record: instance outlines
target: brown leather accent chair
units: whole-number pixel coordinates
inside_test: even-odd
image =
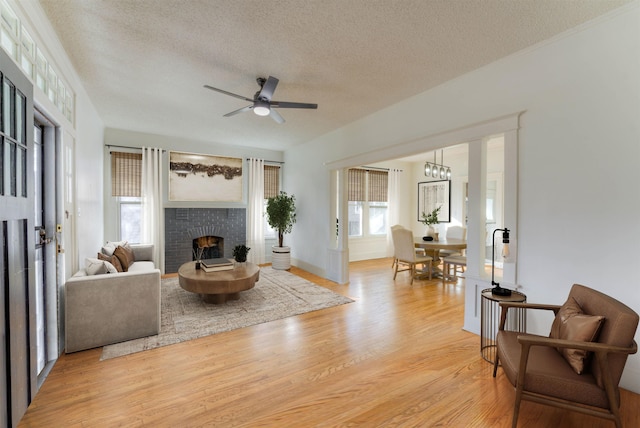
[[[621,427],[619,382],[628,356],[637,352],[637,345],[634,339],[639,319],[638,314],[622,303],[600,292],[575,283],[570,290],[569,299],[573,298],[582,310],[583,314],[604,317],[594,341],[578,341],[527,334],[504,330],[509,308],[524,308],[536,310],[551,310],[557,315],[566,306],[523,303],[499,303],[502,309],[499,330],[496,338],[497,352],[493,374],[495,378],[499,361],[506,376],[516,389],[512,427],[516,428],[521,400],[527,400],[600,417],[614,421],[617,427]],[[561,352],[562,348],[587,352],[582,373],[578,374]]]

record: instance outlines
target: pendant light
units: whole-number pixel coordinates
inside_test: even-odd
[[[437,154],[434,150],[434,157],[433,162],[425,161],[424,170],[424,175],[427,177],[439,178],[443,180],[450,180],[452,175],[451,168],[443,164],[443,150],[441,150],[441,161],[438,165],[436,158]]]

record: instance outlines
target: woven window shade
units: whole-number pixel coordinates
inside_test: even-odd
[[[368,195],[368,202],[387,202],[388,184],[388,171],[368,171],[369,184]]]
[[[137,197],[141,197],[141,177],[142,153],[111,152],[111,178],[112,196]]]
[[[362,169],[348,169],[348,201],[365,201],[366,193],[366,171]]]
[[[280,190],[279,182],[280,170],[280,166],[268,165],[264,165],[264,198],[267,199],[274,197],[278,195]]]

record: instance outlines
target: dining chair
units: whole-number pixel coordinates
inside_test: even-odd
[[[425,249],[421,248],[415,248],[416,255],[421,256],[426,256]],[[393,238],[393,231],[399,229],[403,229],[405,228],[401,225],[395,225],[390,227],[392,234],[392,240]],[[391,267],[394,268],[397,262],[397,259],[394,252],[394,254]]]
[[[398,228],[393,230],[392,231],[392,235],[396,260],[395,265],[394,275],[393,279],[395,280],[398,272],[410,270],[412,285],[416,274],[416,265],[421,264],[423,268],[428,267],[428,276],[431,280],[433,268],[432,264],[433,258],[429,256],[423,256],[417,255],[414,243],[413,232],[404,228]],[[401,264],[406,266],[406,268],[400,269]]]
[[[446,240],[452,239],[465,240],[466,238],[466,228],[461,226],[449,226],[446,231]],[[442,249],[440,253],[442,257],[449,256],[455,254],[461,254],[460,250],[446,250]]]
[[[466,234],[467,228],[460,226],[449,226],[446,231],[446,240],[452,239],[465,240],[466,238]],[[444,249],[440,251],[440,256],[443,260],[443,269],[444,267],[444,258],[451,256],[464,256],[464,250],[450,250]],[[459,267],[463,274],[466,266],[466,258],[464,264],[451,264],[455,267],[454,276],[458,271]],[[444,268],[443,271],[448,273]]]
[[[624,304],[600,292],[579,284],[574,284],[564,305],[554,305],[502,302],[499,329],[496,339],[497,352],[493,372],[494,378],[500,364],[509,382],[515,387],[515,397],[512,427],[516,428],[521,401],[525,400],[600,417],[613,421],[617,427],[621,427],[619,384],[628,356],[637,352],[637,344],[634,339],[639,320],[638,314]],[[505,326],[509,308],[522,308],[530,310],[550,310],[555,314],[549,337],[506,330]],[[638,409],[627,409],[632,412]]]
[[[466,256],[459,255],[454,254],[443,258],[442,281],[444,284],[447,279],[451,278],[452,281],[457,281],[457,269],[458,267],[462,268],[463,273],[467,264],[467,260]],[[451,272],[451,268],[453,268],[453,275]]]

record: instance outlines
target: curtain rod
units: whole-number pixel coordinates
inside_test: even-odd
[[[124,146],[120,145],[106,144],[105,147],[114,148],[120,148],[131,149],[142,150],[142,147]],[[280,161],[263,160],[267,163],[279,164],[283,164],[286,162]],[[162,153],[166,152],[166,150],[162,148]],[[247,161],[251,159],[247,158],[246,158]]]
[[[106,144],[105,147],[114,148],[120,148],[131,149],[142,150],[142,147],[136,147],[128,146],[116,145]],[[163,154],[165,152],[167,151],[164,149],[162,149]]]
[[[374,170],[388,171],[391,169],[387,168],[374,167],[366,166],[362,166],[358,168],[362,169],[369,170],[369,169]],[[402,172],[404,171],[400,169],[398,171]]]
[[[265,163],[279,164],[283,164],[286,162],[282,161],[278,161],[264,160]],[[244,159],[247,161],[248,161],[251,159],[249,158]]]

